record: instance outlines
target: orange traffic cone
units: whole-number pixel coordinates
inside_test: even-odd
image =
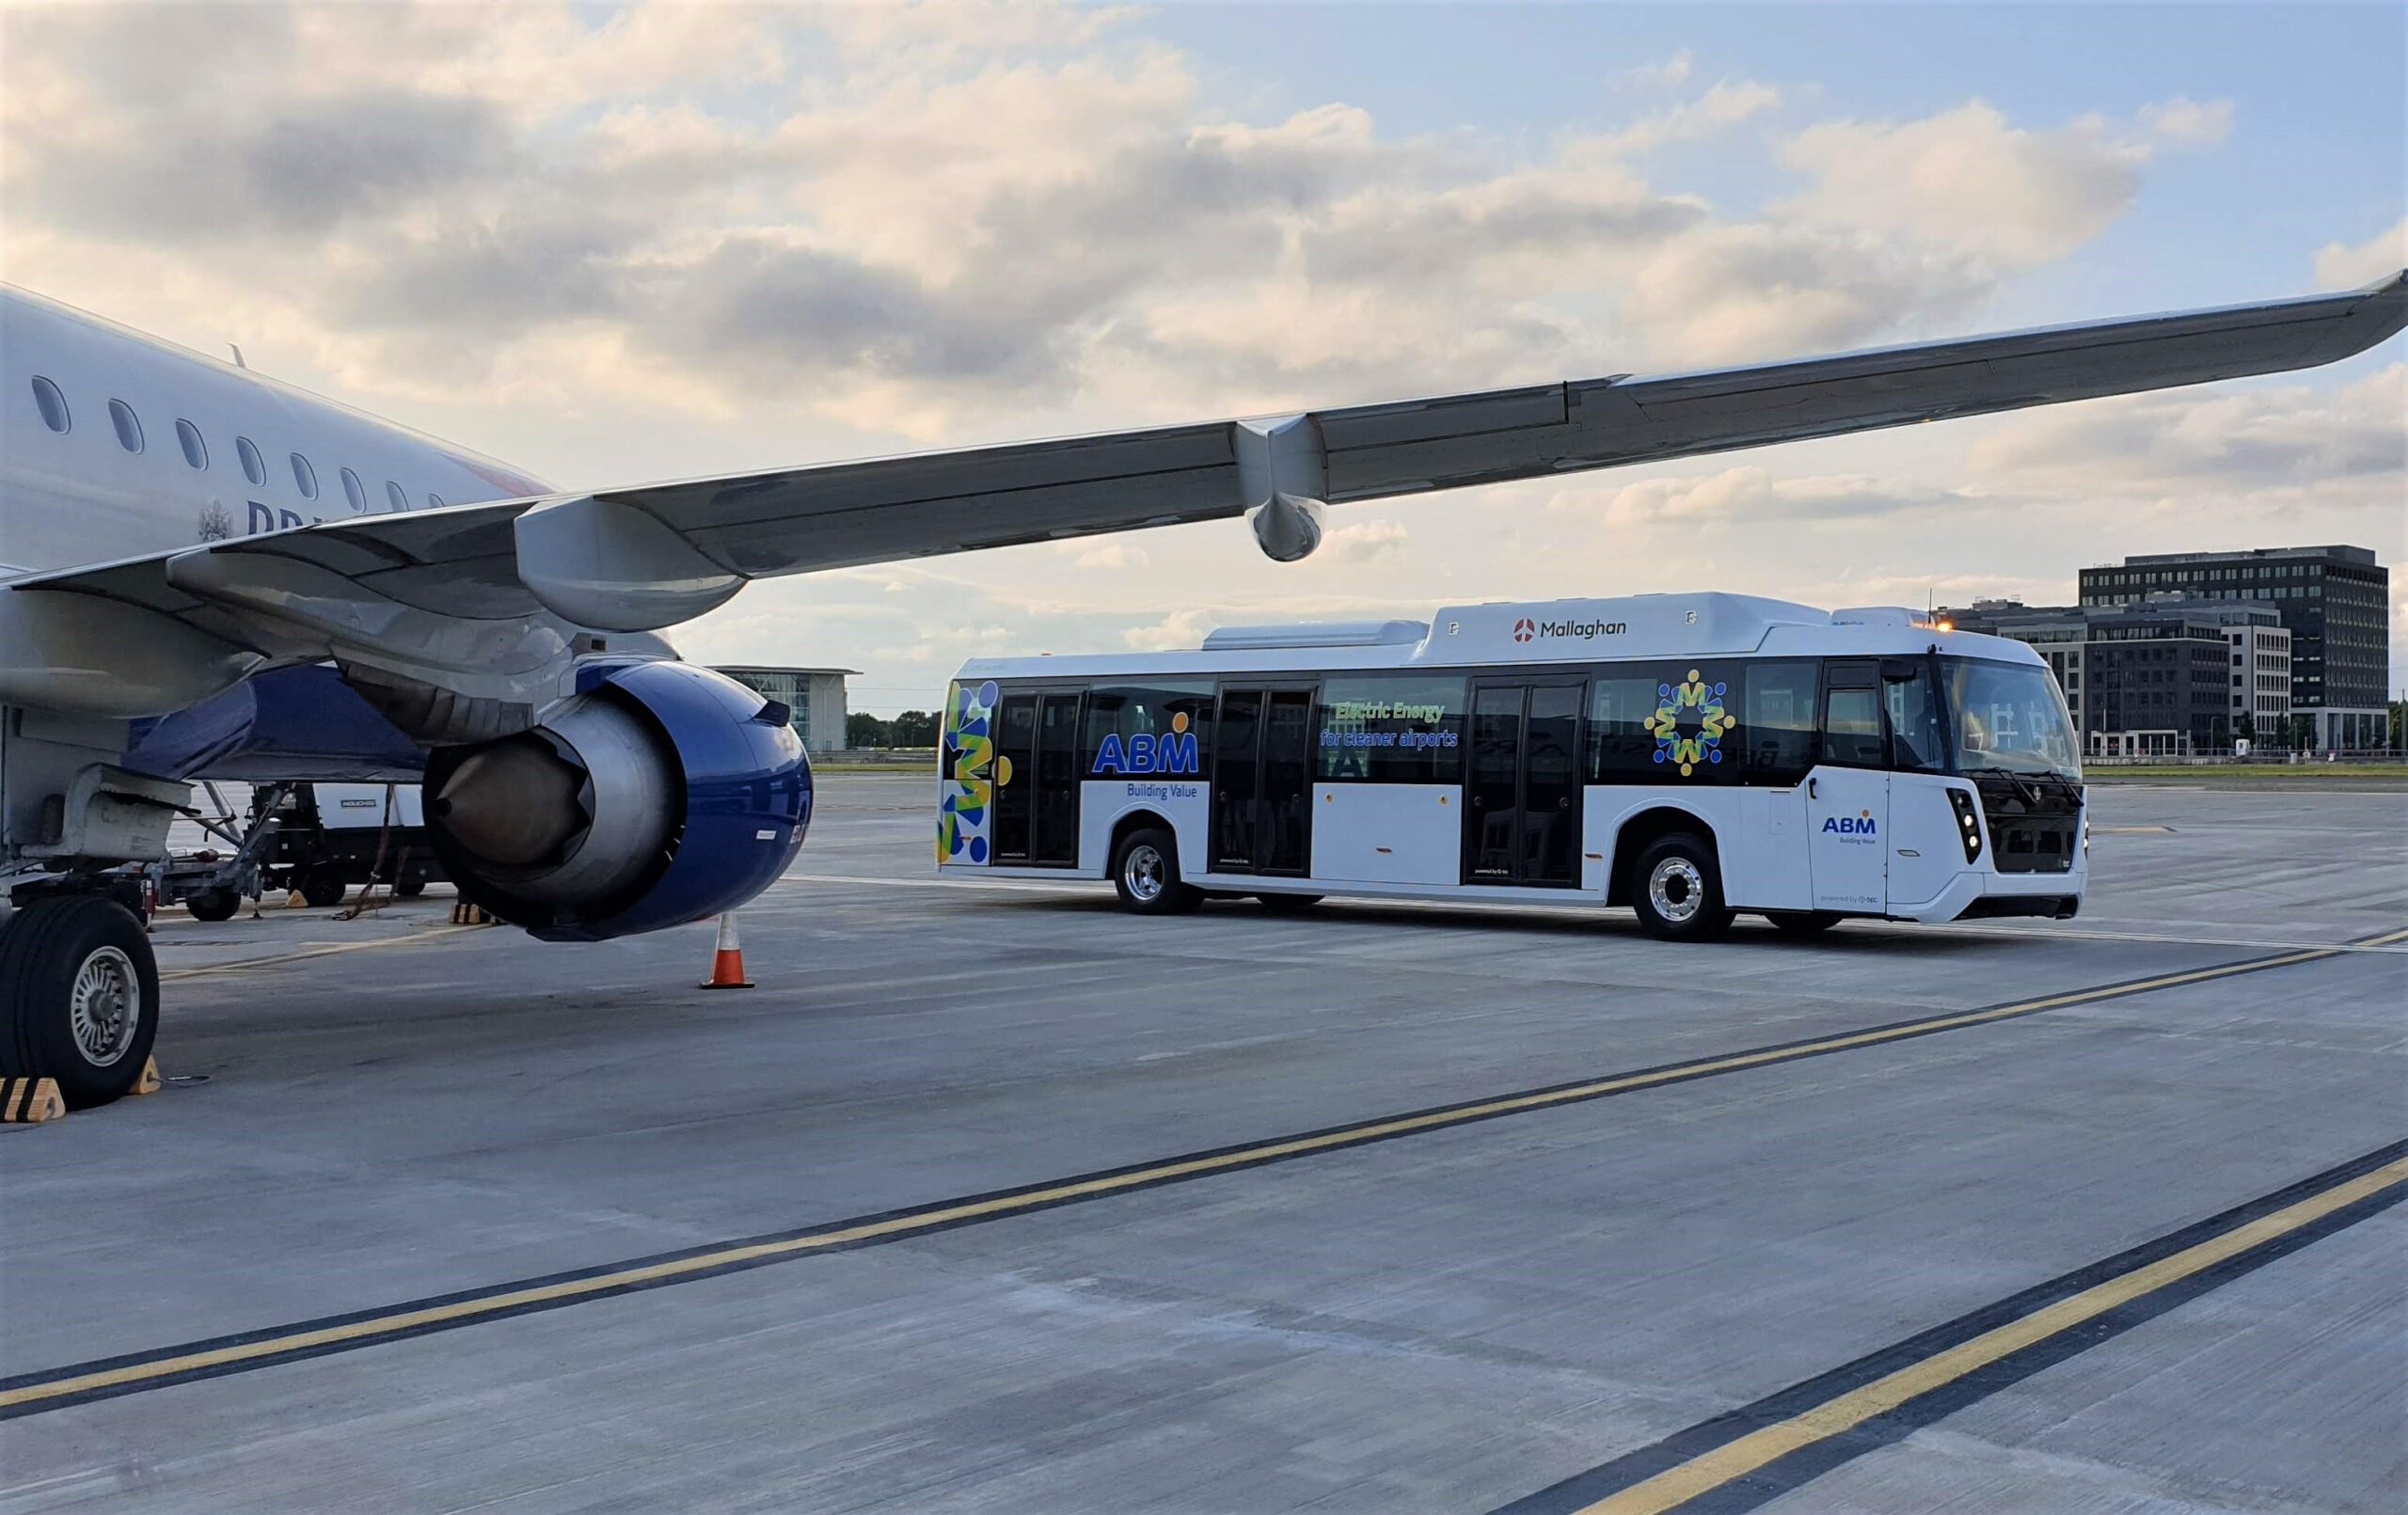
[[[755,986],[746,978],[734,912],[720,915],[716,946],[710,978],[698,986],[705,989],[749,988]]]

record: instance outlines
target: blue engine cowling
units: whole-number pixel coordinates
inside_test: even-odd
[[[590,668],[582,692],[552,710],[529,733],[470,747],[437,749],[427,763],[424,796],[429,839],[464,898],[546,940],[599,940],[701,920],[744,904],[782,875],[804,839],[813,794],[808,759],[784,706],[719,673],[672,661]]]

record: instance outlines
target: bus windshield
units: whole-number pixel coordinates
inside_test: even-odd
[[[1953,657],[1944,659],[1949,704],[1956,716],[1958,766],[1965,772],[1999,767],[2025,775],[2052,773],[2070,779],[2080,779],[2079,745],[2059,689],[2046,668],[1977,659]]]

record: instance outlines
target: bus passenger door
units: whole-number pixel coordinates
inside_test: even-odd
[[[1038,728],[1032,862],[1040,866],[1074,866],[1078,863],[1080,785],[1077,736],[1081,699],[1077,694],[1047,694],[1040,697]]]
[[[1211,785],[1211,836],[1208,866],[1212,872],[1247,873],[1255,871],[1262,689],[1223,689],[1212,731],[1213,748]]]
[[[993,807],[993,860],[1000,864],[1027,866],[1032,860],[1037,765],[1038,695],[1006,693],[1000,702],[994,724],[996,759]]]
[[[1877,914],[1886,912],[1890,783],[1887,770],[1888,748],[1877,662],[1833,661],[1826,666],[1818,762],[1807,780],[1807,840],[1815,909]]]
[[[1212,872],[1302,876],[1308,873],[1312,760],[1311,729],[1314,691],[1309,688],[1223,688],[1214,730],[1209,866]]]
[[[1581,797],[1579,729],[1584,685],[1576,679],[1475,685],[1471,703],[1471,755],[1466,778],[1463,873],[1464,882],[1570,887],[1578,882]]]
[[[995,725],[997,757],[994,805],[994,859],[999,864],[1027,866],[1070,866],[1077,862],[1079,789],[1076,741],[1079,697],[1071,693],[1007,694],[1000,702]]]

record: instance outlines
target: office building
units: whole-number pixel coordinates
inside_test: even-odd
[[[715,670],[784,704],[791,710],[791,724],[809,752],[842,750],[845,747],[848,708],[846,679],[861,671],[837,668],[808,668],[779,666],[720,666]]]
[[[2291,709],[2314,720],[2314,747],[2347,750],[2382,747],[2387,736],[2388,644],[2388,571],[2368,548],[2342,544],[2235,551],[2142,555],[2081,571],[2079,596],[2083,608],[2135,606],[2156,596],[2270,604],[2290,635]]]

